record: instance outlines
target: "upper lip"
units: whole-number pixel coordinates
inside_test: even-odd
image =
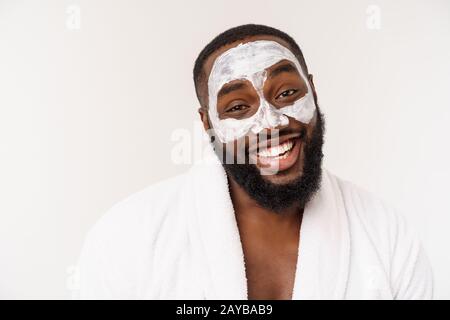
[[[253,145],[249,148],[249,154],[255,153],[260,150],[267,148],[273,147],[284,143],[289,140],[299,138],[301,135],[301,133],[291,133],[293,134],[288,134],[278,137],[278,139],[275,138],[265,139],[262,141],[258,141],[258,143]]]

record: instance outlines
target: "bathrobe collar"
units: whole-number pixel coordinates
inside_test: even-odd
[[[324,170],[322,176],[321,188],[305,208],[300,233],[300,243],[293,294],[293,299],[341,299],[345,296],[349,268],[350,248],[350,237],[347,216],[341,192],[333,176]],[[226,174],[217,157],[210,150],[204,159],[192,167],[189,174],[193,176],[195,219],[205,256],[210,284],[205,291],[205,299],[247,299],[247,283],[243,251],[236,219],[229,192]]]

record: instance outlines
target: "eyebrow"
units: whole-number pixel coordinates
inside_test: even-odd
[[[245,84],[241,82],[237,82],[229,85],[224,86],[219,92],[218,94],[218,98],[219,98],[232,92],[238,90],[242,89],[245,85]]]
[[[287,72],[292,73],[296,73],[297,71],[297,70],[293,65],[289,63],[285,63],[285,64],[280,65],[273,69],[270,74],[268,78],[272,78],[282,73]]]
[[[298,72],[296,68],[296,67],[289,63],[285,63],[278,66],[272,70],[268,78],[272,78],[280,74],[285,72],[292,73],[296,73]],[[226,85],[220,90],[217,97],[218,99],[234,91],[240,90],[246,86],[243,82],[237,82],[232,84]]]

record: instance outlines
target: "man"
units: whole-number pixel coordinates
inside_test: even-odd
[[[88,235],[80,261],[82,298],[211,299],[413,299],[432,298],[432,283],[430,269],[417,237],[407,226],[404,220],[379,200],[355,186],[332,175],[321,168],[324,121],[318,105],[313,80],[299,47],[291,37],[276,29],[260,25],[244,25],[226,31],[215,38],[201,52],[194,66],[194,81],[200,105],[199,112],[202,123],[211,140],[210,149],[206,154],[212,161],[195,164],[187,173],[149,187],[114,206],[96,225]]]

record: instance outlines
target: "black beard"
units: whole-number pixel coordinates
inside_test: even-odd
[[[284,184],[275,184],[268,181],[263,178],[255,164],[228,164],[221,162],[228,176],[233,178],[245,191],[254,200],[262,207],[274,212],[279,213],[297,203],[302,209],[320,187],[322,171],[321,167],[323,155],[322,149],[324,138],[324,121],[323,116],[317,107],[317,120],[310,139],[304,145],[304,153],[303,174],[291,182]]]

